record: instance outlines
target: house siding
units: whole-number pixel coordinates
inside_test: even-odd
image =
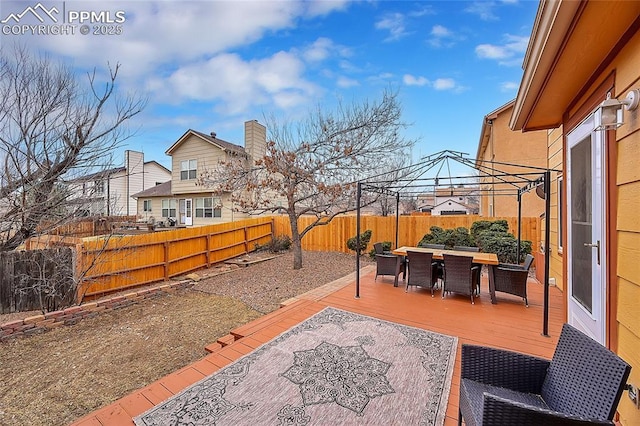
[[[608,221],[615,220],[615,229],[613,253],[616,268],[615,277],[616,283],[608,283],[614,290],[617,303],[614,314],[613,332],[617,335],[616,352],[632,366],[629,382],[640,386],[640,299],[640,223],[637,216],[640,209],[640,108],[633,111],[624,111],[624,125],[615,131],[615,139],[608,142],[616,144],[617,156],[614,166],[616,171],[614,187],[616,192],[615,217],[609,217]],[[622,99],[630,89],[640,88],[640,34],[636,33],[614,58],[610,64],[584,92],[588,94],[597,88],[600,83],[613,73],[615,77],[613,96]],[[618,408],[621,423],[627,425],[640,424],[640,412],[624,395]]]
[[[562,178],[562,185],[564,185],[563,166],[564,157],[563,142],[563,131],[562,126],[548,132],[548,151],[549,159],[548,168],[561,171],[553,171],[551,175],[551,194],[550,237],[550,241],[548,245],[550,249],[550,258],[549,275],[560,289],[564,290],[563,252],[559,245],[559,228],[560,216],[558,192],[559,178]],[[544,230],[541,235],[544,239]],[[566,194],[566,190],[563,190],[563,194]],[[564,238],[566,240],[566,232]]]
[[[616,183],[618,195],[617,204],[617,249],[618,304],[617,308],[618,334],[618,351],[632,366],[630,383],[640,384],[640,306],[640,242],[640,222],[637,217],[640,207],[640,109],[633,111],[625,111],[625,125],[616,131],[617,146],[618,150]],[[640,34],[636,34],[620,53],[613,64],[616,74],[615,84],[616,96],[624,97],[629,89],[640,88]],[[627,399],[620,406],[621,419],[626,424],[640,424],[640,413]]]
[[[492,124],[487,126],[488,140],[484,148],[479,151],[478,157],[484,167],[491,167],[492,161],[511,164],[544,168],[547,168],[547,131],[519,132],[512,131],[509,127],[509,122],[513,107],[511,106],[490,117]],[[501,191],[509,190],[513,193],[514,185],[497,183],[500,179],[484,176],[480,173],[480,185],[484,189],[480,201],[481,209],[479,213],[483,216],[518,216],[518,204],[516,195],[499,195]],[[545,202],[536,195],[534,191],[530,191],[522,196],[522,217],[530,216],[537,217],[545,210]],[[510,173],[517,173],[534,172],[534,170],[520,167],[495,164],[493,167],[501,172]]]
[[[171,173],[164,168],[157,164],[152,162],[144,164],[144,175],[143,190],[145,190],[154,187],[158,183],[162,183],[167,182],[171,180]]]
[[[197,176],[199,177],[206,168],[215,165],[219,160],[223,160],[226,157],[224,151],[195,135],[191,135],[181,144],[176,148],[172,154],[172,192],[175,194],[191,194],[200,192],[203,187],[196,186],[196,180],[181,180],[180,171],[181,173],[181,161],[197,160]],[[211,191],[202,191],[206,193]]]

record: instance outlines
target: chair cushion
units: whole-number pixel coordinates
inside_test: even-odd
[[[482,424],[483,403],[483,393],[487,393],[535,407],[540,408],[549,408],[540,395],[514,391],[506,388],[497,387],[467,379],[462,379],[461,384],[461,398],[465,398],[472,413],[473,422],[469,421],[468,424]],[[461,406],[463,405],[461,400]]]

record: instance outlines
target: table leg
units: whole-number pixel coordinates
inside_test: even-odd
[[[402,256],[396,256],[396,265],[394,281],[394,287],[398,287],[398,278],[401,271],[402,265]]]
[[[488,265],[488,272],[489,290],[492,304],[497,304],[495,293],[494,271],[494,265]]]

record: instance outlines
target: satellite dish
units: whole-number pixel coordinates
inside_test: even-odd
[[[536,193],[540,199],[545,199],[544,181],[542,182],[540,182],[536,187]]]

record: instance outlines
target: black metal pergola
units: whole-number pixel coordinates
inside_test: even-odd
[[[360,247],[362,194],[367,192],[396,197],[395,247],[398,247],[400,196],[413,196],[426,193],[439,187],[442,181],[447,181],[450,188],[458,189],[473,186],[478,195],[489,192],[494,196],[516,196],[518,201],[517,258],[520,259],[521,241],[522,198],[524,194],[534,190],[539,197],[545,200],[545,245],[543,327],[542,334],[548,337],[549,307],[549,258],[550,214],[551,172],[559,170],[509,163],[471,159],[464,153],[446,150],[422,158],[420,162],[395,171],[407,177],[393,180],[384,179],[387,173],[370,177],[357,183],[356,207],[356,233],[357,247]],[[477,175],[451,176],[451,162],[460,164],[475,171]],[[356,298],[360,298],[360,257],[356,250]],[[519,170],[515,172],[504,171],[504,168]],[[448,175],[441,174],[446,165]],[[435,176],[423,177],[429,173],[433,174],[435,170]],[[492,186],[490,190],[482,187]],[[500,190],[495,189],[500,184]]]

